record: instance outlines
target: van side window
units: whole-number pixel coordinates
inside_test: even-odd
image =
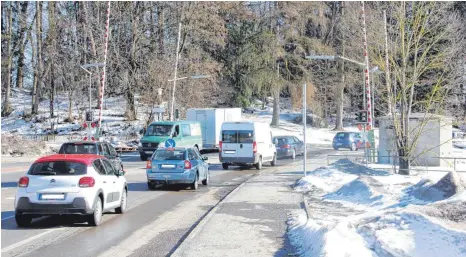
[[[181,125],[182,131],[182,135],[185,136],[191,136],[191,134],[190,125],[188,124],[183,124]]]
[[[239,131],[238,132],[238,139],[239,143],[253,143],[254,139],[253,138],[253,131],[251,130],[241,130]]]

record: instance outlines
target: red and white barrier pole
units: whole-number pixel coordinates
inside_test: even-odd
[[[110,5],[111,3],[109,0],[108,5],[107,11],[106,28],[104,38],[104,63],[103,70],[101,74],[102,75],[101,82],[101,89],[99,93],[99,129],[98,127],[99,135],[97,136],[100,136],[102,126],[101,125],[102,117],[102,113],[104,94],[105,85],[106,73],[106,68],[107,56],[108,48],[109,28],[110,9]]]

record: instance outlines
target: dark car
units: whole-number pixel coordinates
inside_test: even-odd
[[[106,142],[102,142],[98,141],[97,142],[91,141],[82,141],[80,142],[69,142],[65,143],[60,147],[59,154],[94,154],[104,156],[111,161],[111,162],[117,170],[123,170],[123,164],[120,158],[120,156],[115,150],[112,145]]]
[[[357,151],[358,149],[363,147],[363,140],[361,134],[356,132],[338,132],[335,136],[333,140],[332,147],[333,145],[334,150],[339,150],[340,148],[344,148],[349,149],[352,151]]]
[[[273,138],[274,145],[275,143],[276,147],[277,153],[277,158],[290,157],[295,160],[296,155],[304,154],[304,143],[300,140],[294,136],[277,136]]]

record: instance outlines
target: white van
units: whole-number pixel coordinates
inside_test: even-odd
[[[263,162],[267,162],[270,161],[272,166],[276,166],[276,148],[272,140],[272,134],[269,125],[265,123],[249,122],[224,122],[222,125],[219,158],[223,168],[227,170],[230,165],[254,165],[259,171],[262,167]]]

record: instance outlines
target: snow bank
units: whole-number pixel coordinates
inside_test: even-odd
[[[326,256],[330,257],[345,256],[413,256],[431,257],[438,256],[466,256],[466,195],[465,184],[466,174],[446,173],[431,173],[412,176],[404,176],[375,170],[355,164],[347,160],[342,160],[331,165],[317,169],[296,183],[295,189],[301,191],[310,191],[306,196],[309,217],[302,213],[291,213],[288,220],[290,241],[298,250],[299,256]]]
[[[23,156],[23,155],[34,156],[45,155],[43,154],[51,153],[51,149],[47,146],[45,142],[37,142],[24,139],[20,136],[8,134],[1,134],[1,147],[2,155]]]

